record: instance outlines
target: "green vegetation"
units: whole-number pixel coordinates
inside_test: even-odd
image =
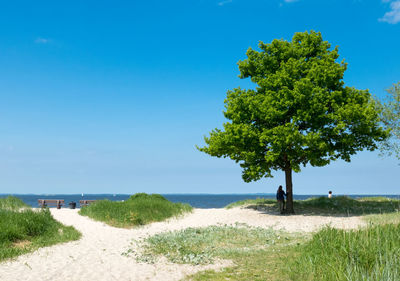
[[[88,206],[83,207],[79,212],[82,215],[87,216],[95,220],[104,222],[112,226],[121,227],[129,227],[147,224],[152,222],[161,221],[171,217],[178,216],[186,212],[190,212],[192,209],[191,205],[179,203],[172,203],[159,194],[153,194],[149,195],[144,193],[140,193],[133,195],[125,202],[118,202],[106,200],[100,200]]]
[[[387,154],[388,156],[395,155],[400,161],[400,82],[396,83],[391,88],[387,89],[387,94],[386,99],[383,104],[377,99],[377,104],[380,111],[380,116],[381,120],[385,127],[390,130],[390,138],[386,139],[385,141],[380,143],[380,149],[383,154]]]
[[[231,208],[244,206],[248,206],[248,207],[257,209],[257,207],[263,207],[271,205],[272,206],[276,204],[276,200],[274,199],[256,198],[258,199],[249,199],[238,201],[228,204],[225,208],[229,209]]]
[[[324,197],[312,198],[305,200],[297,200],[293,202],[296,209],[296,213],[301,214],[330,215],[356,215],[379,214],[398,212],[400,211],[400,199],[392,199],[384,197],[368,197],[355,199],[345,196],[337,196],[330,198]],[[254,209],[275,212],[277,209],[276,200],[268,199],[257,199],[253,200],[247,200],[235,202],[225,207],[230,208],[239,206],[243,206]]]
[[[19,199],[11,196],[0,200],[0,261],[33,251],[41,247],[48,246],[59,243],[79,239],[81,234],[71,226],[65,226],[54,219],[48,209],[38,211],[34,211]]]
[[[347,231],[330,228],[326,228],[313,235],[312,239],[305,244],[294,249],[300,254],[288,263],[289,273],[291,280],[318,280],[331,281],[352,280],[356,281],[361,280],[400,280],[400,225],[387,224],[374,227],[370,226],[364,229],[359,230]]]
[[[271,43],[259,43],[259,51],[248,48],[247,59],[239,61],[240,79],[250,78],[255,85],[253,89],[236,88],[227,92],[224,115],[228,120],[221,129],[211,130],[209,137],[205,137],[205,146],[197,149],[212,156],[219,157],[228,157],[241,165],[243,181],[249,182],[272,176],[272,171],[284,171],[288,197],[286,213],[294,213],[292,179],[292,172],[300,172],[302,166],[309,164],[313,166],[324,166],[337,159],[342,159],[349,162],[352,156],[359,151],[376,149],[379,142],[385,140],[389,134],[381,125],[378,107],[368,91],[346,86],[343,79],[348,64],[339,61],[338,46],[332,49],[330,43],[323,40],[321,33],[312,31],[295,33],[291,41],[274,39]]]
[[[31,208],[21,200],[18,198],[13,196],[9,196],[5,198],[0,198],[0,210],[18,210],[22,208]]]
[[[152,257],[160,255],[164,255],[172,262],[179,263],[202,264],[212,263],[216,257],[225,258],[230,258],[236,255],[242,255],[255,250],[259,250],[275,244],[275,241],[281,239],[273,231],[260,228],[250,227],[244,225],[234,226],[212,226],[205,228],[189,228],[179,231],[162,233],[151,237],[145,240],[142,257]]]
[[[141,247],[141,253],[136,253],[136,259],[140,261],[151,262],[155,262],[160,255],[164,256],[170,261],[176,263],[186,263],[195,265],[212,263],[217,259],[233,260],[234,266],[228,267],[216,272],[212,270],[201,272],[184,280],[255,280],[280,280],[278,279],[270,279],[280,275],[282,256],[288,254],[283,251],[285,246],[295,244],[300,239],[304,239],[296,235],[273,231],[272,229],[267,229],[252,227],[243,224],[239,224],[235,226],[211,226],[204,228],[190,228],[179,231],[162,233],[138,242]],[[133,251],[128,251],[125,255],[130,255]]]
[[[218,271],[210,270],[200,272],[185,279],[196,280],[272,280],[333,281],[366,280],[364,281],[400,280],[400,223],[399,200],[390,199],[382,197],[353,199],[341,196],[330,199],[326,198],[314,198],[298,202],[297,209],[310,213],[317,212],[327,214],[371,214],[364,217],[369,223],[368,227],[349,231],[335,229],[327,227],[314,234],[291,234],[280,231],[251,227],[245,225],[227,226],[212,226],[205,228],[191,228],[174,232],[162,233],[138,242],[141,247],[141,253],[134,253],[139,261],[153,262],[161,255],[166,257],[169,261],[177,263],[202,264],[212,263],[217,259],[233,260],[233,265]],[[275,204],[275,200],[267,199],[258,199],[237,202],[229,207],[244,205],[248,207],[259,208]],[[127,255],[134,252],[128,250]]]
[[[391,213],[387,213],[378,215],[374,214],[365,216],[364,219],[369,223],[373,225],[395,224],[400,224],[400,211],[396,211],[398,212]]]

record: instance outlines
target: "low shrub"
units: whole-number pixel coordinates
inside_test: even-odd
[[[204,228],[189,228],[179,231],[169,232],[158,234],[138,242],[144,252],[136,258],[142,261],[153,261],[158,256],[164,256],[170,261],[176,263],[203,264],[212,263],[215,258],[231,258],[252,252],[262,250],[276,243],[281,238],[271,229],[266,229],[255,227],[250,227],[245,225],[231,226],[226,225],[224,226],[211,226]]]

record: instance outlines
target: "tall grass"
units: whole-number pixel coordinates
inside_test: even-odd
[[[48,209],[38,211],[34,211],[19,199],[15,197],[8,197],[4,199],[0,199],[0,261],[17,256],[21,254],[33,251],[40,247],[52,245],[57,243],[80,239],[80,233],[72,227],[63,225],[54,219]],[[21,206],[24,209],[20,210]]]
[[[299,256],[288,263],[288,270],[291,280],[314,280],[337,281],[345,280],[348,281],[391,281],[400,280],[400,225],[387,224],[387,225],[370,226],[364,229],[349,231],[340,230],[332,228],[326,228],[316,233],[310,241],[297,249]]]
[[[28,208],[30,207],[26,204],[20,199],[16,197],[12,196],[8,196],[5,198],[0,198],[0,210],[18,210],[22,208]]]
[[[157,194],[150,195],[144,193],[140,193],[133,195],[125,202],[118,202],[106,200],[98,201],[88,206],[81,208],[80,214],[108,224],[117,227],[130,227],[138,225],[143,225],[152,222],[165,220],[165,219],[183,214],[192,210],[191,206],[187,204],[177,203],[172,203],[162,196]]]

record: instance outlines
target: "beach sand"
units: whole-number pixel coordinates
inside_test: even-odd
[[[154,264],[138,263],[135,258],[121,254],[130,249],[137,250],[133,240],[139,240],[161,232],[179,230],[189,227],[205,227],[210,225],[244,223],[251,226],[270,227],[279,230],[284,229],[290,232],[307,232],[314,231],[329,223],[333,227],[349,229],[365,225],[360,217],[305,216],[301,215],[282,216],[244,208],[234,208],[232,209],[196,209],[191,213],[179,218],[174,218],[164,222],[153,223],[145,226],[132,229],[115,228],[79,215],[78,210],[62,209],[51,209],[54,218],[66,225],[72,225],[82,233],[82,238],[78,241],[71,242],[43,248],[10,261],[0,263],[0,280],[4,281],[21,280],[32,280],[36,281],[47,280],[66,280],[70,281],[91,280],[179,280],[190,274],[207,269],[218,269],[231,265],[231,261],[217,261],[214,265],[199,266],[172,264],[163,259]]]

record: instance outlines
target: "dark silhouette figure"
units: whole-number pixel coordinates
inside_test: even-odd
[[[276,196],[279,207],[279,210],[281,214],[283,214],[285,209],[285,200],[284,196],[286,196],[286,194],[283,190],[282,186],[280,185],[277,191],[277,192]]]

